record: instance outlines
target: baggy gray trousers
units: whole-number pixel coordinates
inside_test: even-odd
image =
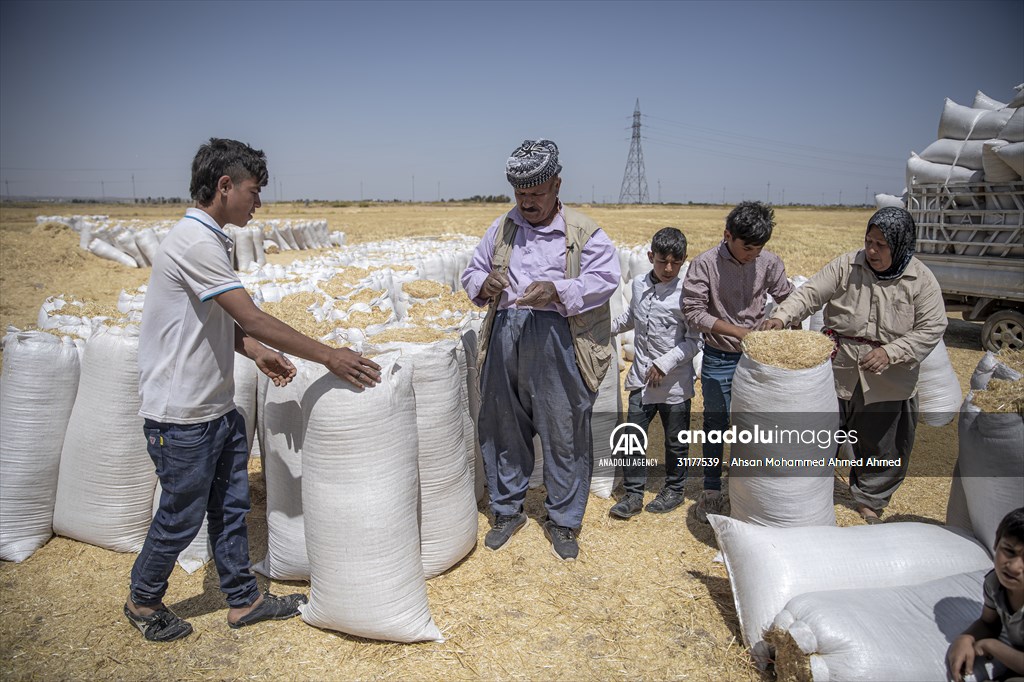
[[[580,528],[585,510],[593,466],[592,453],[591,416],[596,395],[587,388],[578,370],[568,320],[557,312],[526,309],[508,309],[497,311],[481,376],[481,406],[479,416],[479,435],[491,508],[495,514],[512,515],[522,510],[535,460],[533,437],[539,435],[542,447],[544,483],[547,495],[545,505],[549,519],[561,526]]]
[[[918,399],[916,395],[910,399],[898,401],[887,401],[865,405],[862,389],[859,382],[850,400],[839,399],[840,411],[844,421],[844,429],[857,431],[858,442],[852,447],[857,458],[865,458],[865,466],[850,468],[850,491],[855,502],[877,511],[887,507],[891,498],[906,476],[915,439],[918,416]],[[887,460],[899,460],[899,466],[867,466],[867,458]]]

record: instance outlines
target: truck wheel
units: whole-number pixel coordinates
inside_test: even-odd
[[[1024,350],[1024,314],[1014,310],[1000,310],[988,317],[982,328],[982,344],[985,349],[994,352],[1005,348],[1013,350]]]

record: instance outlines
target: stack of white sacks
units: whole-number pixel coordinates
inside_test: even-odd
[[[776,664],[809,667],[813,680],[900,680],[945,679],[945,652],[952,640],[980,615],[983,576],[991,569],[996,525],[1024,499],[1024,417],[1017,413],[991,415],[976,408],[969,393],[959,413],[959,455],[950,496],[947,527],[910,522],[850,527],[764,527],[721,516],[710,517],[726,565],[745,643],[758,664],[767,665],[775,656]],[[981,390],[992,376],[1018,381],[1021,377],[988,353],[972,379],[972,389]],[[981,659],[977,660],[976,679],[988,679]]]
[[[76,216],[37,216],[37,224],[57,223],[66,225],[79,234],[81,248],[99,256],[129,267],[151,267],[160,242],[177,221],[111,221],[108,216]],[[345,245],[344,232],[329,232],[326,220],[304,221],[280,220],[262,221],[251,221],[245,228],[227,224],[224,231],[235,241],[234,264],[236,269],[244,271],[264,265],[266,261],[265,253],[292,250],[323,249]]]
[[[1024,173],[1024,84],[1016,86],[1014,95],[1008,103],[995,100],[978,90],[972,106],[964,106],[947,98],[939,122],[937,139],[919,154],[912,152],[906,164],[906,183],[908,189],[918,185],[961,185],[969,183],[986,183],[992,185],[1020,182]],[[875,198],[878,206],[906,206],[906,189],[901,197],[878,193]],[[981,208],[1014,208],[1003,203],[997,195],[989,198],[994,205]]]
[[[484,476],[475,423],[480,405],[475,339],[484,314],[463,295],[459,281],[478,239],[452,235],[440,240],[397,240],[336,248],[288,266],[266,264],[240,276],[260,306],[300,292],[315,302],[305,307],[311,324],[321,323],[323,341],[376,352],[385,378],[381,386],[358,394],[316,365],[292,358],[300,371],[292,383],[280,389],[266,381],[251,362],[236,357],[235,402],[246,417],[251,447],[262,457],[267,486],[268,552],[254,568],[273,578],[312,581],[312,599],[302,615],[309,623],[362,636],[399,641],[435,640],[441,637],[429,614],[424,581],[451,568],[475,547]],[[62,296],[50,297],[40,311],[40,331],[7,333],[0,396],[0,559],[23,561],[55,533],[115,551],[137,552],[141,547],[160,492],[142,433],[137,390],[138,323],[145,303],[145,288],[122,292],[117,302],[102,310]],[[594,427],[595,458],[608,451],[608,437],[619,413],[619,373],[611,370],[599,394]],[[205,528],[178,561],[186,571],[195,571],[211,558]],[[443,341],[378,343],[375,334],[427,330]],[[443,284],[441,295],[425,299],[406,291],[405,284],[425,279]],[[594,494],[610,495],[615,472],[595,472]],[[337,276],[347,276],[352,290],[332,296],[325,290]]]

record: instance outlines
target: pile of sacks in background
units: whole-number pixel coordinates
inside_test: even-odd
[[[972,183],[986,183],[992,185],[1020,182],[1024,173],[1024,83],[1015,87],[1016,92],[1009,103],[997,101],[978,91],[971,107],[961,105],[947,98],[939,122],[937,139],[919,154],[912,152],[906,164],[906,188],[900,197],[887,194],[877,194],[875,198],[878,208],[888,205],[906,207],[907,191],[917,185],[962,185]],[[988,198],[993,205],[980,208],[1015,208],[999,198],[997,194]]]
[[[745,643],[760,666],[774,662],[779,678],[825,680],[901,680],[946,679],[945,652],[955,637],[980,615],[983,576],[992,569],[995,529],[1001,519],[1024,501],[1024,416],[1018,411],[985,411],[974,404],[993,376],[1006,381],[1020,381],[1022,375],[989,353],[980,362],[971,382],[972,387],[959,412],[959,453],[948,505],[947,526],[908,522],[841,528],[829,527],[828,519],[808,527],[779,524],[764,527],[765,518],[742,520],[720,516],[709,516],[726,565]],[[741,363],[734,386],[734,402],[745,389]],[[975,671],[977,680],[988,679],[980,656]],[[833,514],[830,499],[827,514]]]
[[[66,225],[78,234],[80,247],[96,255],[119,263],[128,267],[151,267],[161,240],[177,221],[172,220],[154,221],[111,221],[108,216],[76,216],[36,216],[37,224],[55,223]],[[235,241],[234,268],[243,271],[266,263],[265,254],[291,250],[321,249],[344,245],[346,235],[339,231],[328,231],[327,220],[299,221],[273,219],[262,221],[251,221],[245,228],[232,225],[225,226],[225,232]]]

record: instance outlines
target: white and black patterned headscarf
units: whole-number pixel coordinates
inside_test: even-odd
[[[560,173],[562,168],[558,161],[558,149],[555,143],[549,140],[525,140],[512,154],[506,162],[506,174],[509,182],[515,189],[523,189],[543,184]]]
[[[892,262],[889,268],[883,272],[874,271],[879,280],[889,280],[898,278],[902,275],[915,251],[916,231],[914,220],[908,211],[899,207],[885,207],[878,210],[870,219],[868,223],[868,230],[875,226],[881,231],[889,246],[892,258]]]

